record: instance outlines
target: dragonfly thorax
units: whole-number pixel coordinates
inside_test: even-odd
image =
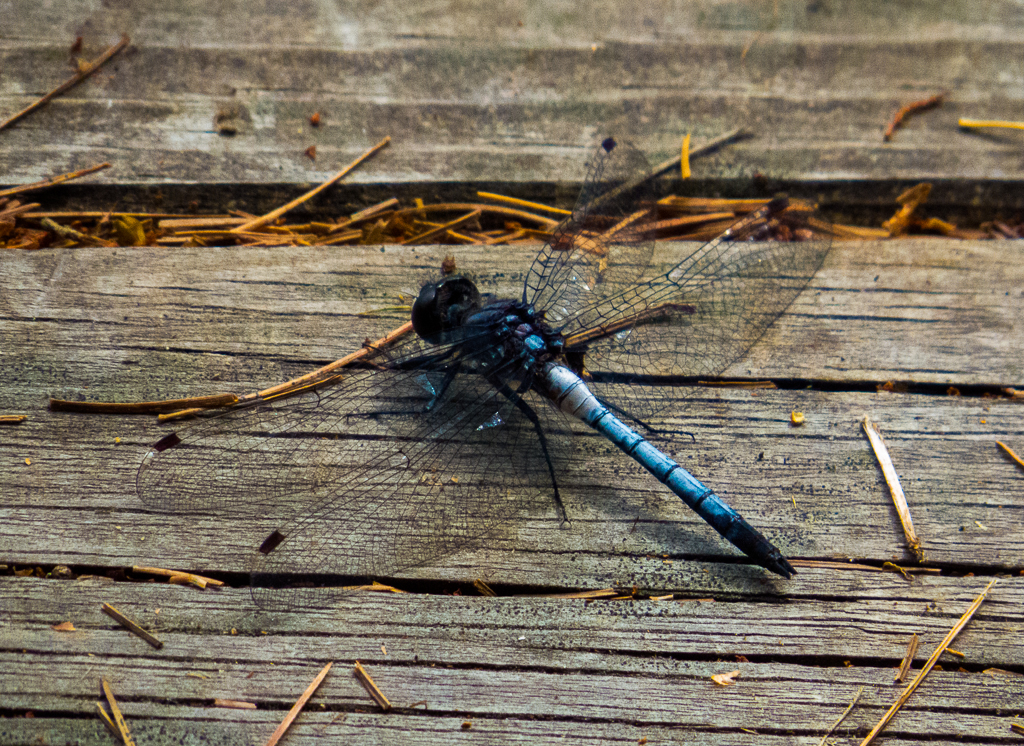
[[[424,340],[435,343],[453,343],[461,347],[463,363],[480,372],[515,369],[524,372],[540,364],[546,363],[561,355],[564,345],[562,336],[548,327],[532,305],[517,300],[491,300],[484,304],[480,293],[469,278],[452,276],[424,286],[413,306],[412,317],[413,328]]]

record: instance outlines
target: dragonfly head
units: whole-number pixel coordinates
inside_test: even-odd
[[[479,308],[481,304],[481,296],[474,283],[466,277],[455,275],[423,286],[412,308],[412,323],[414,331],[423,339],[430,340],[446,331],[459,327],[468,315]]]

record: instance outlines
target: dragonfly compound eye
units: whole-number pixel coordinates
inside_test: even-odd
[[[413,305],[412,320],[413,328],[421,338],[429,340],[444,332],[460,326],[467,315],[480,307],[480,294],[473,282],[462,276],[452,276],[435,283],[425,284]]]

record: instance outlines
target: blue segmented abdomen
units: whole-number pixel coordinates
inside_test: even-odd
[[[563,365],[549,363],[543,367],[543,387],[546,394],[564,412],[582,420],[606,437],[624,452],[643,466],[729,541],[762,566],[786,578],[791,577],[796,571],[777,549],[722,499],[682,467],[621,421],[593,395],[582,379]]]

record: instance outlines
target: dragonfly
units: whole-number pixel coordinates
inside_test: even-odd
[[[535,257],[517,298],[482,293],[472,278],[457,271],[423,284],[411,308],[412,334],[394,343],[369,348],[360,366],[312,382],[290,397],[264,397],[164,436],[145,455],[136,479],[140,500],[159,510],[197,516],[237,515],[261,522],[261,542],[250,552],[251,590],[257,605],[267,608],[323,607],[346,593],[345,579],[389,577],[498,540],[527,515],[545,514],[571,526],[562,498],[561,465],[572,459],[581,421],[631,457],[757,565],[788,579],[796,571],[780,550],[713,491],[652,443],[661,439],[649,422],[664,406],[648,384],[717,376],[744,355],[808,285],[832,243],[826,225],[809,206],[777,197],[669,266],[652,262],[660,218],[646,157],[630,143],[607,137],[593,156],[577,205]]]

